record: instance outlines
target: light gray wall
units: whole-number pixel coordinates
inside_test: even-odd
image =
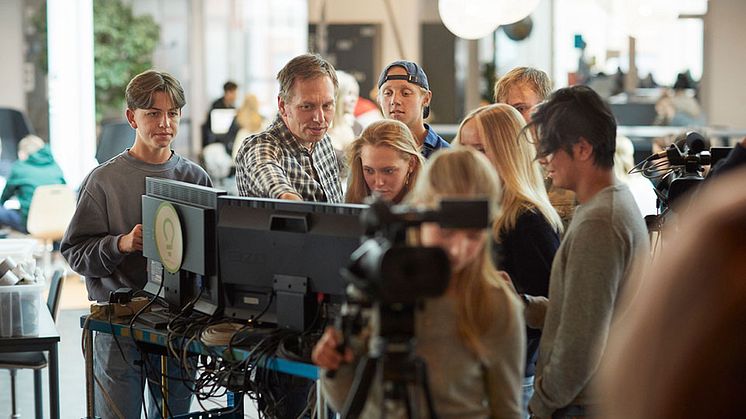
[[[746,85],[744,73],[746,66],[746,50],[743,46],[743,42],[746,38],[746,26],[743,21],[746,14],[746,0],[717,0],[708,2],[708,10],[704,23],[704,63],[702,83],[703,104],[707,113],[710,125],[723,125],[733,128],[746,128]]]
[[[2,31],[0,38],[0,51],[2,51],[2,65],[0,65],[0,106],[15,108],[25,112],[26,108],[23,55],[24,51],[23,26],[23,0],[1,0],[0,5],[0,27]]]
[[[381,67],[387,63],[399,59],[405,59],[415,61],[420,61],[420,2],[412,0],[402,1],[391,1],[395,22],[401,39],[403,52],[400,53],[396,40],[394,28],[386,10],[385,3],[380,0],[366,1],[326,0],[326,19],[328,24],[344,23],[349,24],[363,23],[380,24],[382,28],[381,51]],[[319,0],[308,0],[308,15],[310,23],[318,23],[321,15],[321,7],[323,2]]]

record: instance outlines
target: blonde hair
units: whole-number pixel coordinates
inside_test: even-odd
[[[403,198],[409,191],[409,185],[414,185],[417,180],[420,170],[424,164],[424,159],[419,151],[417,144],[408,127],[400,121],[392,120],[380,120],[372,123],[350,145],[347,152],[347,160],[350,170],[345,201],[349,203],[362,203],[365,198],[371,194],[370,189],[364,179],[361,155],[363,146],[368,145],[376,147],[382,146],[389,147],[398,152],[401,158],[408,162],[414,161],[409,180],[404,186],[404,190],[397,195]]]
[[[461,145],[460,135],[465,124],[473,120],[484,143],[485,153],[495,169],[503,187],[503,195],[501,203],[501,213],[493,222],[493,233],[495,240],[499,243],[501,234],[511,230],[515,227],[518,217],[526,211],[538,211],[557,232],[561,232],[563,228],[562,221],[550,202],[544,183],[541,169],[536,157],[536,152],[530,130],[524,129],[525,121],[518,111],[506,104],[494,104],[479,108],[469,114],[462,122],[459,128],[455,143]]]
[[[356,79],[350,74],[340,70],[336,70],[339,86],[337,90],[335,101],[336,105],[333,125],[342,124],[348,124],[348,122],[344,120],[346,113],[344,103],[347,92],[353,90],[357,90],[359,93],[359,86]]]
[[[246,94],[242,103],[236,114],[236,122],[238,123],[239,127],[247,130],[253,134],[262,130],[263,122],[263,118],[259,112],[259,105],[258,98],[253,94]]]
[[[621,180],[627,179],[629,176],[629,172],[634,166],[634,145],[628,137],[618,135],[616,139],[616,148],[614,156],[614,171],[617,178]]]
[[[498,79],[494,86],[494,101],[500,103],[505,103],[507,100],[508,93],[511,88],[518,85],[524,85],[528,87],[538,95],[540,100],[544,100],[551,94],[552,88],[552,82],[546,72],[532,67],[516,67]]]
[[[30,156],[42,149],[46,144],[41,138],[32,134],[29,134],[19,141],[17,148],[18,148],[17,154],[20,160],[26,160]]]
[[[441,150],[430,158],[408,199],[411,204],[435,207],[442,198],[488,198],[492,217],[498,214],[501,189],[497,176],[486,157],[471,149],[462,147]],[[507,287],[494,266],[490,254],[490,240],[485,240],[485,245],[475,261],[460,271],[452,273],[450,288],[455,295],[457,310],[457,330],[462,341],[475,355],[484,358],[488,349],[481,343],[481,338],[496,321],[508,321],[499,317],[492,298],[494,288]],[[505,289],[508,293],[513,292]]]

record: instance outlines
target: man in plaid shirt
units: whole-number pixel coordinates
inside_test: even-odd
[[[336,157],[330,139],[326,133],[333,118],[335,109],[335,96],[338,85],[335,68],[318,54],[305,54],[294,58],[276,75],[281,87],[278,96],[278,117],[266,130],[245,139],[236,157],[236,177],[239,195],[245,196],[320,202],[341,203],[343,199]]]

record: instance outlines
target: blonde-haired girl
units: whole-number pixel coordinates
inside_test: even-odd
[[[493,266],[489,252],[489,234],[483,229],[444,228],[434,223],[424,223],[415,236],[420,245],[441,248],[448,257],[451,269],[449,286],[443,296],[426,299],[415,314],[416,353],[427,363],[430,387],[437,415],[442,418],[521,418],[520,388],[524,362],[525,342],[522,305],[506,280]],[[432,156],[408,199],[411,204],[434,207],[445,198],[486,198],[491,202],[492,213],[496,215],[500,194],[499,183],[487,159],[472,150],[461,148],[440,151]],[[322,378],[323,390],[334,408],[339,409],[348,395],[354,375],[355,356],[349,349],[342,355],[336,349],[340,338],[338,330],[329,327],[313,351],[313,360],[319,366],[338,371],[334,379]],[[361,417],[380,417],[382,403],[380,384],[374,384]],[[406,417],[406,412],[401,407],[397,410],[387,412],[387,417]]]
[[[418,149],[415,140],[407,126],[397,120],[380,120],[372,123],[363,131],[361,135],[350,144],[348,151],[348,165],[350,169],[345,199],[349,203],[362,203],[366,197],[376,194],[388,201],[395,203],[401,202],[416,181],[424,160]]]
[[[495,243],[493,257],[496,265],[509,274],[518,292],[535,296],[547,296],[552,262],[559,245],[559,236],[563,227],[560,217],[550,203],[543,180],[541,169],[537,160],[531,132],[525,128],[525,121],[517,110],[507,104],[495,104],[482,107],[470,113],[460,125],[455,143],[473,148],[485,154],[492,164],[503,188],[500,213],[493,223],[493,236]],[[527,404],[532,394],[538,348],[541,335],[540,330],[528,328],[527,332],[527,361],[523,386],[524,398],[524,413],[527,413]]]

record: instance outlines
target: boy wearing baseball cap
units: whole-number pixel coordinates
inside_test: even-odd
[[[424,123],[424,119],[429,115],[432,96],[426,74],[420,66],[410,61],[400,60],[393,62],[386,67],[379,77],[378,85],[379,91],[378,100],[384,114],[385,118],[398,120],[407,125],[419,145],[422,154],[426,159],[437,149],[450,147],[449,143],[432,130],[430,126]]]

